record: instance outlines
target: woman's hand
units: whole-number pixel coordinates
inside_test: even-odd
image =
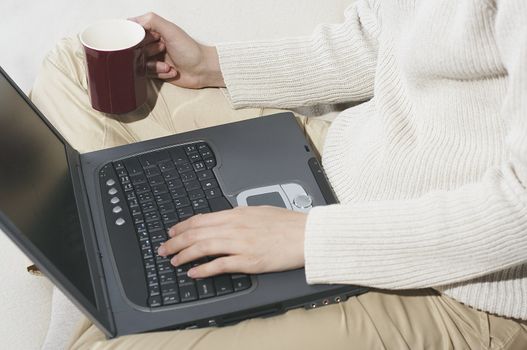
[[[165,256],[175,254],[171,260],[173,265],[178,266],[206,256],[220,256],[211,261],[189,270],[188,275],[193,278],[203,278],[224,273],[242,272],[252,274],[287,270],[304,267],[304,234],[307,215],[276,207],[264,206],[260,207],[239,207],[234,209],[208,214],[197,215],[172,227],[169,232],[171,238],[159,248],[158,255]]]
[[[224,87],[225,85],[221,72],[216,48],[198,43],[184,31],[176,25],[153,13],[150,13],[131,19],[144,27],[147,32],[145,51],[147,58],[147,69],[150,76],[164,80],[181,87],[190,88],[217,87]]]

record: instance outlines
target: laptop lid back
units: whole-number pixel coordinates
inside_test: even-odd
[[[93,271],[95,250],[92,239],[83,234],[80,216],[69,166],[68,153],[72,153],[72,149],[51,126],[0,68],[0,227],[33,261],[46,275],[68,295],[96,322],[106,330],[110,329],[111,321],[102,292],[102,280],[97,271]]]

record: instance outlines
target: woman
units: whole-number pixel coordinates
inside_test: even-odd
[[[323,163],[341,204],[315,208],[307,215],[269,207],[252,207],[196,216],[171,228],[170,239],[160,248],[159,255],[175,255],[171,262],[176,266],[207,255],[224,256],[188,272],[193,279],[228,272],[262,273],[304,267],[308,283],[349,283],[381,288],[338,305],[311,311],[296,310],[267,320],[250,320],[228,328],[170,332],[124,337],[108,342],[93,326],[83,330],[73,347],[134,348],[153,347],[207,349],[327,348],[332,349],[399,348],[527,348],[527,90],[527,3],[523,0],[458,1],[360,0],[347,10],[345,23],[320,26],[311,37],[262,42],[222,44],[212,47],[198,43],[177,26],[152,13],[134,19],[149,32],[148,66],[153,77],[183,88],[226,87],[232,107],[289,108],[315,104],[370,100],[341,114],[331,125],[324,144]],[[157,102],[150,102],[151,114],[140,120],[141,113],[113,119],[89,110],[77,43],[64,41],[48,59],[31,97],[52,121],[82,151],[180,131],[173,125],[205,126],[196,118],[177,117],[182,99],[197,99],[195,94],[163,84]],[[70,115],[79,108],[90,128],[84,137],[73,136],[79,121],[60,120],[60,115]],[[225,107],[222,122],[247,117]],[[222,97],[211,90],[200,90],[198,99],[210,95],[222,106]],[[50,101],[66,94],[74,103],[58,106]],[[324,133],[319,130],[310,136],[321,139]],[[303,122],[315,129],[316,122]]]

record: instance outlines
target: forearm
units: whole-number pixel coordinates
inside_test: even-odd
[[[490,170],[481,183],[468,185],[453,191],[434,192],[413,200],[370,202],[314,208],[308,217],[305,242],[306,276],[309,283],[349,283],[389,289],[405,289],[429,287],[464,281],[527,262],[527,208],[524,190],[510,165],[502,168]]]
[[[365,100],[372,97],[377,53],[377,25],[373,14],[365,1],[359,1],[347,10],[345,23],[335,25],[320,25],[311,37],[244,43],[218,44],[219,61],[228,91],[235,107],[258,106],[267,106],[287,108],[313,104]]]

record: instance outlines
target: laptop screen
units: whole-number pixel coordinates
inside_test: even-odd
[[[0,209],[27,239],[51,261],[92,305],[96,306],[94,291],[91,279],[72,183],[69,172],[65,146],[61,141],[33,110],[11,85],[0,71]]]

